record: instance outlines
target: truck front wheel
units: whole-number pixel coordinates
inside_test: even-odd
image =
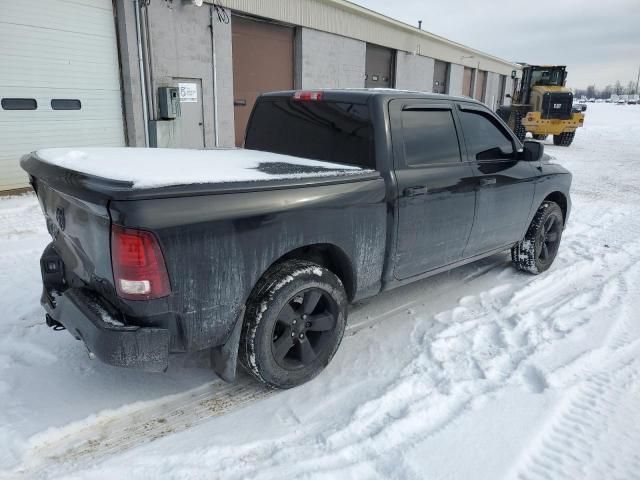
[[[334,273],[312,262],[297,260],[290,260],[277,265],[264,275],[256,287],[248,303],[241,337],[239,361],[249,373],[262,382],[276,388],[291,388],[306,382],[318,375],[331,360],[340,344],[345,330],[347,313],[347,297],[342,282]]]
[[[552,264],[558,251],[564,226],[563,212],[557,203],[545,201],[538,209],[526,234],[524,239],[514,246],[511,251],[512,263],[517,269],[536,274],[546,271]]]

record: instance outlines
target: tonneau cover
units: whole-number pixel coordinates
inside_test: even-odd
[[[84,198],[88,196],[120,200],[234,192],[349,182],[379,177],[378,172],[348,165],[312,160],[260,151],[239,149],[193,150],[181,149],[117,148],[82,148],[78,149],[46,149],[37,151],[23,157],[21,165],[33,177],[65,192]]]

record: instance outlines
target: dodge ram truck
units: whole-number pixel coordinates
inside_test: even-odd
[[[227,381],[234,381],[238,362],[259,381],[278,388],[290,388],[312,379],[329,363],[341,342],[347,321],[347,304],[509,249],[514,267],[537,275],[553,264],[569,214],[571,174],[544,154],[541,142],[519,141],[501,119],[480,102],[451,96],[389,90],[348,90],[270,92],[258,98],[249,120],[243,149],[190,150],[170,149],[45,149],[24,156],[21,162],[39,199],[52,240],[41,257],[43,288],[42,300],[48,325],[67,330],[86,345],[92,355],[111,365],[165,371],[172,353],[208,350],[215,373]]]

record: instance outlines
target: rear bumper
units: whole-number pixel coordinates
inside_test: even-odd
[[[110,316],[107,309],[92,295],[81,289],[72,288],[61,294],[50,294],[44,289],[41,302],[50,317],[64,326],[75,338],[83,341],[90,352],[103,362],[114,366],[134,368],[158,372],[165,371],[168,365],[170,333],[167,329],[130,326],[122,324]]]

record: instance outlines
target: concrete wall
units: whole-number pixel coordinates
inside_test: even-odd
[[[511,98],[506,98],[506,95],[512,95],[513,91],[513,79],[509,76],[507,76],[506,79],[505,93],[505,97],[503,101],[503,104],[507,105],[511,105]]]
[[[231,24],[232,20],[231,13],[228,9],[227,13],[231,21],[227,24],[219,22],[217,15],[213,14],[213,26],[216,68],[214,75],[214,80],[217,84],[214,89],[216,95],[215,102],[217,106],[215,113],[217,114],[218,136],[218,145],[222,147],[235,147],[235,142],[233,93],[232,36],[231,31]]]
[[[395,87],[399,89],[415,90],[431,92],[433,88],[434,66],[434,59],[401,51],[398,51],[396,58],[396,68]]]
[[[206,0],[206,2],[224,6],[232,10],[279,21],[285,23],[352,38],[401,51],[423,54],[448,62],[458,62],[462,56],[473,55],[476,63],[480,62],[480,69],[506,74],[518,67],[511,63],[480,51],[464,46],[402,22],[394,20],[381,14],[346,0]]]
[[[150,120],[158,120],[157,92],[159,87],[177,85],[175,78],[200,79],[202,87],[202,97],[199,101],[202,107],[204,126],[204,147],[209,148],[214,146],[212,55],[211,33],[208,27],[210,22],[208,10],[181,3],[150,2],[147,8],[150,52],[152,103]],[[177,124],[182,120],[179,118],[171,124]]]
[[[135,147],[145,147],[145,130],[143,113],[142,88],[142,81],[139,68],[139,59],[137,41],[137,31],[134,4],[131,0],[116,0],[116,17],[118,37],[118,44],[120,55],[122,88],[125,125],[125,133],[127,141],[127,145]]]
[[[216,14],[213,18],[213,38],[211,26],[210,6],[199,8],[187,3],[152,2],[141,10],[140,15],[143,26],[141,30],[143,55],[145,60],[148,121],[158,120],[158,88],[164,86],[176,86],[176,78],[200,79],[204,145],[206,149],[216,146],[215,118],[217,113],[218,135],[218,146],[234,146],[232,51],[231,53],[231,25],[219,22]],[[142,91],[136,30],[134,3],[130,0],[116,0],[116,9],[122,70],[123,98],[129,146],[144,146],[144,129]],[[217,102],[214,103],[213,44],[215,48]],[[171,122],[178,123],[180,119]]]
[[[307,28],[299,28],[296,33],[295,58],[295,87],[307,89],[332,88],[364,88],[365,75],[366,43],[356,40]]]
[[[231,24],[221,23],[215,13],[210,19],[211,6],[195,7],[188,2],[153,2],[142,8],[141,17],[143,22],[142,35],[147,78],[143,81],[140,76],[134,5],[133,0],[115,0],[122,71],[123,100],[128,145],[141,146],[145,145],[142,88],[144,82],[147,86],[149,121],[156,119],[158,114],[157,88],[161,86],[175,85],[175,78],[201,78],[204,140],[205,147],[234,145],[233,73]],[[295,88],[356,88],[364,86],[366,45],[364,41],[310,28],[299,26],[295,32]],[[433,91],[434,59],[420,55],[398,50],[395,71],[397,88]],[[462,95],[464,67],[451,62],[447,80],[449,94]],[[487,104],[495,97],[498,105],[499,75],[490,72],[487,85]],[[511,80],[507,78],[507,92],[511,92]]]
[[[487,76],[487,80],[485,92],[485,104],[490,108],[495,111],[497,107],[500,103],[499,95],[500,83],[500,75],[492,72],[488,72]]]
[[[448,94],[453,95],[462,95],[463,83],[464,70],[464,66],[457,64],[451,63],[449,68],[448,89]]]

